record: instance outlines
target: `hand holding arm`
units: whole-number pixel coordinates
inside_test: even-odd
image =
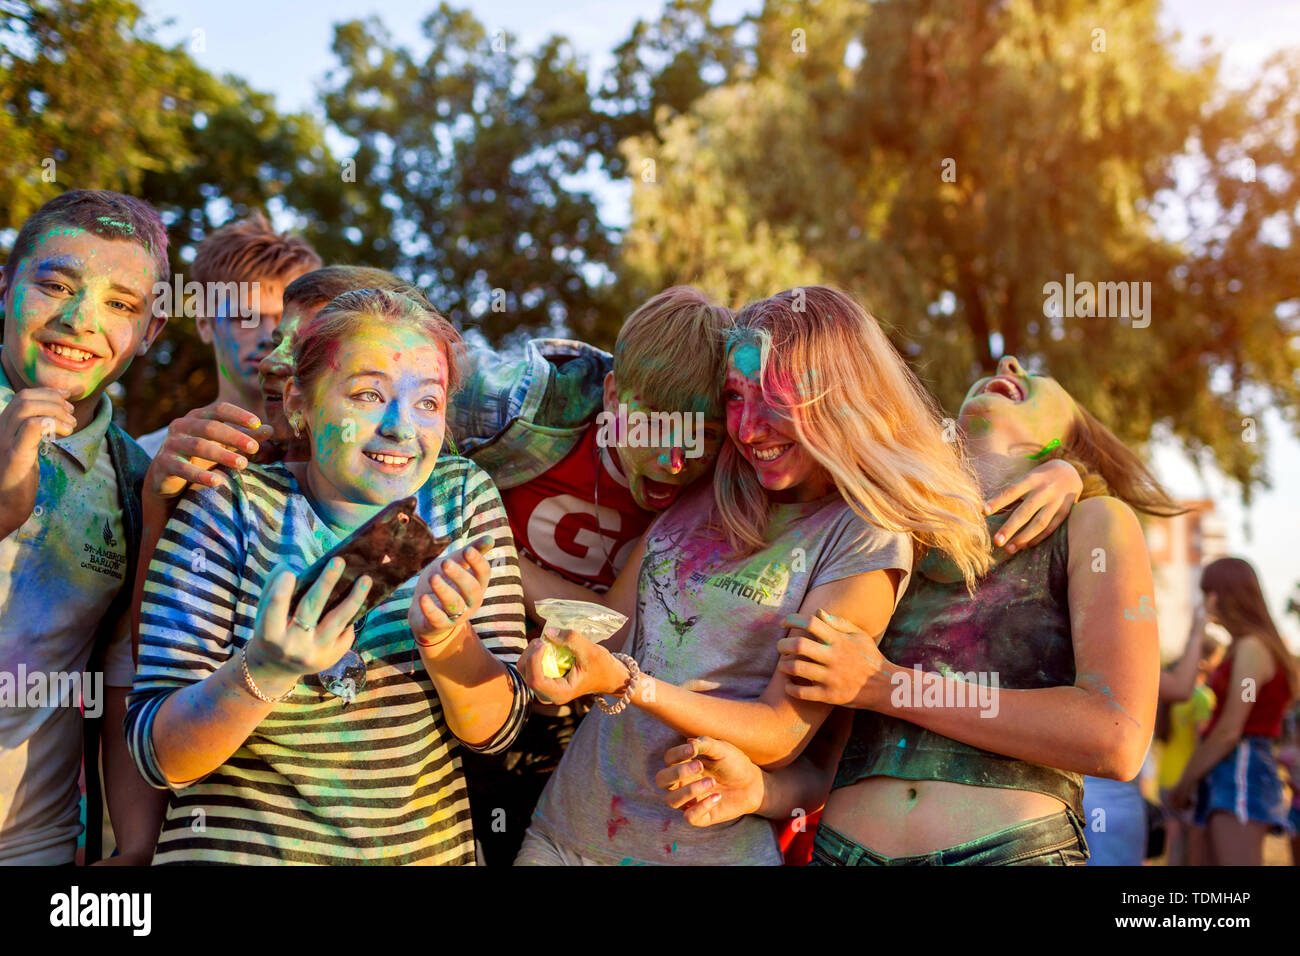
[[[701,827],[726,822],[751,813],[781,822],[810,813],[823,806],[829,793],[840,756],[851,728],[852,714],[838,709],[828,718],[795,763],[776,770],[762,770],[732,744],[712,738],[693,738],[665,753],[665,768],[656,775],[655,784],[666,792],[665,801],[674,808],[682,809],[687,823]]]
[[[1009,554],[1039,544],[1054,532],[1069,516],[1072,508],[1082,491],[1082,480],[1077,470],[1065,461],[1054,459],[1041,464],[1021,478],[997,492],[986,503],[986,514],[992,514],[1017,501],[1021,502],[994,535],[994,545],[1004,547]]]

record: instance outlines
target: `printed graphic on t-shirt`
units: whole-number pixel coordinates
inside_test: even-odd
[[[626,486],[616,479],[602,462],[595,441],[596,431],[589,428],[587,434],[563,460],[533,481],[501,492],[503,501],[520,554],[577,583],[603,590],[608,588],[627,561],[654,515],[638,507]]]
[[[81,567],[118,579],[122,578],[125,558],[119,549],[120,545],[106,517],[100,530],[100,536],[106,546],[105,548],[89,542],[84,542]]]
[[[734,613],[737,620],[751,621],[756,611],[778,633],[777,620],[783,616],[782,607],[788,602],[791,579],[791,566],[770,551],[759,552],[740,564],[725,557],[730,547],[723,541],[707,541],[683,528],[676,528],[647,540],[640,581],[642,607],[654,604],[654,614],[669,626],[653,640],[648,640],[644,651],[649,672],[670,667],[674,669],[685,661],[676,654],[700,636],[692,633],[702,618],[714,626]]]

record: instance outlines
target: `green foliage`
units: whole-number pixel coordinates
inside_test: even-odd
[[[1163,429],[1249,487],[1263,481],[1261,411],[1271,404],[1300,426],[1300,258],[1295,255],[1300,187],[1294,160],[1300,133],[1300,55],[1278,56],[1246,90],[1226,87],[1212,51],[1188,66],[1157,24],[1157,1],[768,0],[760,13],[731,24],[715,18],[711,0],[668,0],[658,17],[637,21],[605,77],[593,77],[563,37],[550,36],[529,50],[445,2],[427,16],[419,37],[397,43],[377,18],[338,24],[318,116],[279,113],[271,96],[198,67],[185,49],[163,47],[132,0],[0,1],[8,19],[0,31],[0,225],[12,227],[55,191],[79,185],[121,189],[149,197],[168,218],[179,269],[202,234],[256,207],[293,219],[327,260],[390,267],[423,285],[439,308],[498,343],[537,330],[566,331],[609,346],[625,314],[666,285],[693,282],[733,306],[795,285],[825,282],[848,288],[876,313],[913,367],[951,410],[969,381],[1006,352],[1055,375],[1087,407],[1138,446]],[[126,381],[128,427],[155,428],[215,392],[209,357],[184,319]],[[1150,326],[1138,329],[1123,319],[1054,317],[1045,312],[1044,285],[1072,273],[1079,281],[1151,283]],[[604,176],[631,186],[632,223],[622,233],[601,221],[590,185]],[[339,134],[345,156],[326,147],[325,128]],[[44,158],[55,161],[57,182],[43,180]]]
[[[422,29],[427,55],[394,43],[378,20],[354,21],[337,26],[333,48],[340,64],[330,77],[323,105],[332,124],[356,142],[357,175],[376,185],[399,212],[397,231],[401,263],[446,314],[496,340],[518,329],[565,325],[586,334],[598,324],[603,306],[600,290],[614,245],[591,196],[571,180],[586,168],[598,137],[585,69],[565,40],[552,36],[533,51],[518,51],[516,39],[502,32],[492,36],[469,13],[442,4],[424,20]]]
[[[954,409],[970,380],[995,362],[994,343],[1051,373],[1124,439],[1140,446],[1157,427],[1169,430],[1195,455],[1209,453],[1247,489],[1261,479],[1262,431],[1250,442],[1243,421],[1275,403],[1297,424],[1300,260],[1295,254],[1300,182],[1295,175],[1300,57],[1280,57],[1252,89],[1225,88],[1212,55],[1189,67],[1174,60],[1171,40],[1158,31],[1155,0],[987,4],[960,1],[796,4],[770,0],[760,16],[754,55],[758,77],[718,86],[632,142],[633,156],[659,155],[655,183],[634,181],[634,221],[624,240],[621,274],[637,293],[673,282],[698,282],[735,301],[801,282],[829,281],[857,293],[891,329],[895,342],[948,408]],[[1047,317],[1043,286],[1069,274],[1093,282],[1151,282],[1150,326],[1139,329],[1118,318]],[[1160,228],[1190,211],[1183,228]]]

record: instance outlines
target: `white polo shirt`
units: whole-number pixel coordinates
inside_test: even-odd
[[[39,459],[40,474],[36,506],[24,524],[0,542],[0,864],[64,864],[74,860],[81,825],[79,815],[83,720],[79,703],[94,713],[103,713],[105,687],[130,687],[134,675],[128,619],[120,622],[102,676],[84,675],[98,624],[126,578],[126,539],[114,467],[105,436],[112,417],[112,402],[104,395],[92,422],[72,435],[45,443]],[[13,399],[14,391],[0,367],[0,411]]]

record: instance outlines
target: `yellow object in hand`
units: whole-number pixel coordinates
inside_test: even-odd
[[[566,648],[544,638],[544,646],[542,652],[541,666],[543,675],[549,679],[561,679],[571,670],[575,660],[573,654]]]

